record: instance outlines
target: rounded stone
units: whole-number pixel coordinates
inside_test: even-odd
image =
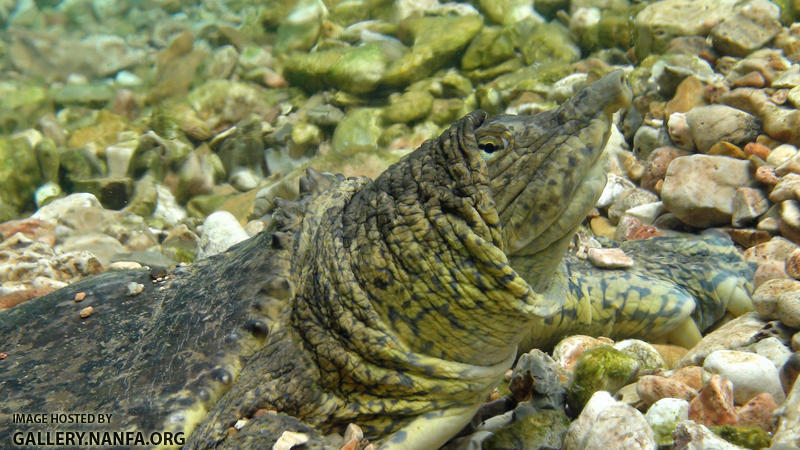
[[[671,445],[673,442],[672,433],[679,422],[684,420],[688,420],[689,412],[689,402],[685,400],[676,398],[664,398],[654,403],[646,412],[645,418],[654,432],[657,445]]]
[[[246,240],[249,236],[236,218],[230,212],[224,211],[218,211],[208,216],[203,224],[203,230],[200,239],[200,245],[201,249],[198,253],[198,258],[202,258],[223,252],[236,243]]]
[[[736,404],[743,404],[762,392],[767,392],[780,402],[785,398],[779,378],[778,370],[770,360],[754,353],[731,350],[719,350],[707,355],[703,367],[710,372],[718,374],[730,380],[734,387],[734,400]]]
[[[644,341],[636,339],[627,339],[616,343],[612,346],[625,354],[633,357],[640,363],[640,370],[653,370],[661,368],[668,368],[663,358],[656,348]]]

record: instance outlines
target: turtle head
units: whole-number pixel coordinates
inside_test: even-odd
[[[540,265],[524,270],[526,279],[537,291],[541,291],[550,279],[574,232],[596,202],[606,183],[606,168],[600,157],[610,132],[611,114],[630,103],[632,92],[621,71],[616,71],[583,89],[557,109],[536,115],[500,115],[484,121],[474,132],[476,149],[486,161],[490,191],[501,222],[503,249],[509,257]]]

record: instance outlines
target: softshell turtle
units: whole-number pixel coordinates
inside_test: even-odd
[[[0,341],[7,358],[0,363],[1,412],[0,445],[13,445],[19,433],[33,428],[10,422],[12,413],[90,412],[111,414],[111,422],[101,429],[130,431],[183,433],[186,448],[270,446],[285,429],[317,436],[356,423],[383,448],[437,448],[465,426],[514,361],[521,341],[534,345],[572,331],[657,337],[678,328],[704,327],[720,317],[731,303],[746,308],[751,268],[742,262],[729,240],[718,236],[652,239],[628,245],[639,265],[630,271],[601,271],[565,253],[571,238],[602,191],[607,178],[601,156],[610,131],[612,113],[630,102],[632,92],[619,70],[586,87],[555,110],[535,115],[489,115],[474,111],[388,169],[375,180],[310,173],[300,181],[302,195],[297,201],[280,201],[267,230],[225,252],[153,279],[147,270],[108,271],[0,314]],[[240,419],[250,419],[236,434],[228,431]],[[65,425],[41,424],[35,430],[65,429]],[[78,310],[92,305],[94,314],[82,319]],[[129,295],[131,282],[144,286],[138,295]],[[78,291],[88,295],[79,305],[72,300]]]

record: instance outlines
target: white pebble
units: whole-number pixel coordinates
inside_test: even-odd
[[[766,392],[772,395],[779,404],[785,397],[780,381],[777,368],[769,359],[754,353],[731,350],[718,350],[708,355],[702,367],[712,373],[718,374],[734,383],[734,399],[736,404],[741,405],[745,403],[761,392]]]

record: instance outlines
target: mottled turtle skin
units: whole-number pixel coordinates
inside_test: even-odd
[[[612,112],[628,104],[632,94],[619,70],[590,85],[556,110],[532,116],[470,114],[392,166],[375,180],[309,173],[301,182],[301,199],[280,202],[269,229],[221,254],[174,270],[154,280],[146,270],[111,272],[88,279],[0,314],[0,341],[7,358],[0,362],[0,446],[7,446],[16,427],[7,421],[10,413],[92,412],[113,414],[109,430],[183,431],[188,437],[185,448],[270,446],[283,430],[302,431],[313,437],[308,447],[324,446],[317,437],[355,422],[383,448],[436,448],[462,429],[515,360],[519,345],[546,345],[565,333],[580,332],[656,337],[696,323],[703,328],[721,316],[730,302],[745,303],[751,268],[741,261],[729,241],[718,236],[656,239],[650,243],[630,244],[629,252],[650,254],[637,268],[627,271],[599,271],[581,260],[564,256],[572,237],[606,184],[601,152],[609,134]],[[238,433],[229,433],[231,426],[242,417],[251,419]],[[139,295],[127,295],[131,281],[145,286]],[[93,305],[94,314],[81,320],[78,310]],[[83,303],[72,301],[76,292],[87,292]],[[277,410],[279,414],[255,415],[257,410]]]

